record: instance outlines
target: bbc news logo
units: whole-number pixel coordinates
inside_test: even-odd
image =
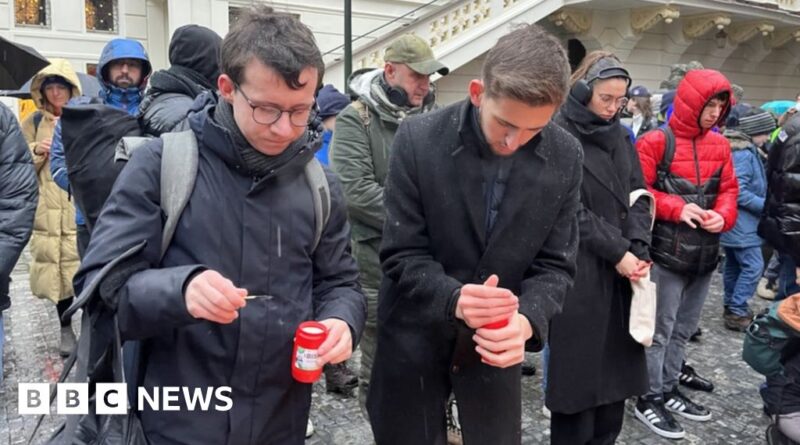
[[[153,411],[229,411],[232,407],[231,388],[226,386],[198,388],[182,387],[173,387],[137,388],[135,405],[129,404],[127,384],[121,383],[96,383],[95,388],[95,414],[106,415],[127,414],[129,406],[135,406],[139,412],[147,408]],[[90,400],[89,383],[58,383],[56,387],[56,415],[78,415],[89,414]],[[50,405],[51,385],[47,383],[19,383],[19,414],[46,415],[52,414]]]

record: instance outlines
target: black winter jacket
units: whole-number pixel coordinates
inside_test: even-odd
[[[38,185],[30,153],[15,116],[5,105],[0,104],[0,312],[10,307],[9,289],[10,275],[23,249],[31,235],[38,196]]]
[[[171,68],[155,72],[151,77],[149,87],[139,109],[140,122],[145,133],[158,137],[163,133],[188,129],[188,113],[196,97],[204,91],[216,89],[216,79],[219,74],[218,63],[221,38],[212,30],[196,25],[187,25],[177,29],[170,42],[169,53]]]
[[[784,253],[791,255],[796,264],[800,264],[800,118],[795,117],[786,124],[778,139],[770,150],[767,163],[767,173],[768,189],[764,213],[759,224],[758,233],[774,247]]]
[[[199,169],[193,193],[182,214],[173,239],[163,259],[159,261],[160,241],[164,219],[160,208],[161,140],[157,138],[134,153],[118,178],[104,208],[75,281],[77,290],[90,281],[104,264],[145,239],[148,244],[141,257],[148,268],[131,276],[119,291],[118,315],[120,332],[125,340],[141,340],[146,357],[142,385],[149,389],[166,386],[231,387],[233,404],[231,411],[143,411],[140,416],[149,441],[152,445],[179,443],[250,444],[303,444],[312,386],[295,382],[290,374],[294,331],[302,320],[336,318],[347,321],[356,343],[365,322],[366,304],[359,287],[357,266],[350,254],[349,232],[343,195],[336,177],[327,170],[331,193],[331,214],[317,249],[311,252],[315,231],[313,199],[302,168],[313,155],[308,147],[287,164],[258,181],[247,174],[239,151],[231,144],[231,133],[212,120],[217,101],[210,93],[204,108],[189,119],[199,145]],[[249,300],[235,321],[226,326],[193,318],[186,309],[183,290],[194,273],[212,268],[252,295],[266,296]]]

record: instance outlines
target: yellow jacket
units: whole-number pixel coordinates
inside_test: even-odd
[[[47,77],[56,75],[64,78],[73,85],[72,97],[80,96],[80,84],[77,76],[67,60],[61,59],[52,59],[51,64],[35,75],[31,83],[31,95],[39,111],[27,117],[22,123],[22,131],[32,153],[39,189],[39,198],[30,245],[32,260],[30,267],[30,285],[32,294],[41,298],[47,298],[55,302],[73,296],[72,280],[79,264],[77,252],[74,204],[70,200],[68,194],[55,183],[51,176],[49,156],[35,154],[33,150],[39,141],[52,138],[57,120],[40,91],[43,80]],[[37,113],[42,116],[37,128],[35,122]]]

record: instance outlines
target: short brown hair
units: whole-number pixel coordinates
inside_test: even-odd
[[[299,80],[300,73],[307,68],[315,68],[318,73],[317,85],[319,85],[324,73],[324,63],[312,32],[295,17],[289,14],[274,12],[272,8],[263,5],[253,7],[243,13],[223,40],[220,51],[220,70],[238,84],[242,82],[246,65],[254,58],[278,72],[289,87],[297,90],[305,86]]]
[[[490,49],[483,65],[482,72],[485,94],[490,97],[504,97],[518,100],[530,106],[537,106],[553,104],[561,105],[567,93],[570,68],[566,51],[558,39],[536,24],[518,26],[511,32],[500,38],[494,47]]]

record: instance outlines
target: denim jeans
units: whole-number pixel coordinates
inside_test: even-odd
[[[778,290],[775,300],[781,300],[796,293],[800,292],[800,287],[796,282],[796,266],[790,255],[785,254],[781,254],[779,259],[781,264],[779,275]]]
[[[698,276],[689,276],[676,273],[654,264],[651,270],[651,280],[657,285],[657,301],[656,328],[652,346],[645,350],[648,370],[649,385],[648,396],[660,395],[671,390],[677,385],[682,363],[685,357],[685,347],[691,335],[696,331],[713,272]]]
[[[760,246],[741,248],[725,247],[725,263],[723,271],[724,297],[724,307],[737,316],[750,316],[748,302],[754,294],[763,271],[763,258]]]

